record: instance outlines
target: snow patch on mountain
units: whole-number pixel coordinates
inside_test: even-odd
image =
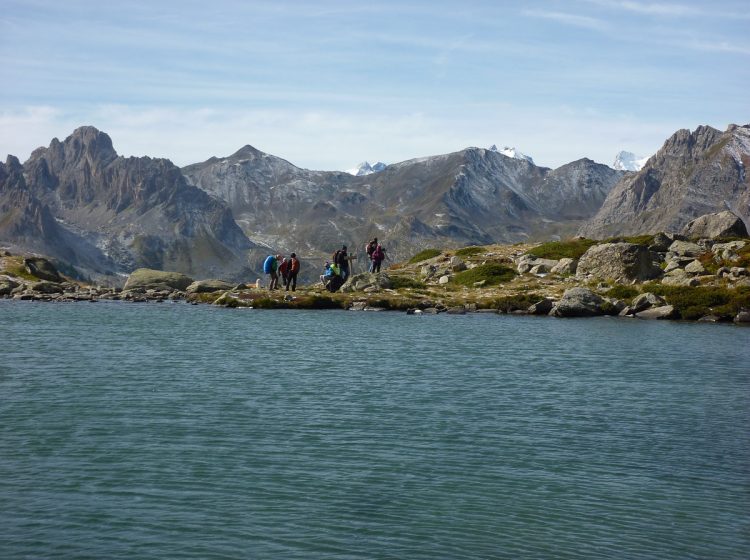
[[[369,162],[365,161],[355,167],[350,169],[345,170],[345,172],[355,176],[361,176],[368,175],[379,172],[385,169],[387,165],[384,163],[379,161],[371,165]]]
[[[498,149],[496,145],[493,144],[489,149],[491,151],[497,152],[511,158],[525,160],[533,164],[534,163],[533,158],[521,152],[514,147],[510,147],[506,146],[501,149],[503,150]]]
[[[634,171],[640,171],[650,158],[650,156],[642,157],[637,156],[633,153],[628,151],[620,151],[617,155],[612,166],[615,170]]]

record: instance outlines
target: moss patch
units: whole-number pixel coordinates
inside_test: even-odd
[[[468,257],[483,253],[486,251],[483,247],[475,246],[469,246],[460,249],[455,252],[456,256],[464,257]]]
[[[435,257],[441,254],[440,250],[431,248],[421,251],[415,255],[409,260],[409,264],[415,264]]]
[[[597,244],[597,241],[588,239],[572,239],[570,240],[545,243],[529,250],[529,254],[539,258],[552,259],[558,260],[564,258],[578,259],[592,246]]]
[[[516,272],[510,268],[497,263],[487,263],[459,273],[452,279],[455,284],[471,287],[476,283],[484,281],[484,286],[488,286],[495,285],[512,280],[516,276]]]
[[[648,247],[654,243],[654,235],[640,235],[638,236],[622,236],[612,237],[602,242],[605,243],[629,243],[637,245],[642,245]]]
[[[683,319],[694,320],[709,314],[714,314],[725,317],[732,317],[743,308],[750,308],[750,287],[742,287],[734,289],[730,289],[723,287],[701,286],[696,287],[680,286],[667,286],[655,283],[644,284],[642,288],[644,292],[650,292],[664,297],[667,302],[674,307]]]
[[[519,310],[526,310],[529,306],[542,300],[543,296],[533,293],[520,293],[491,300],[481,305],[482,308],[493,309],[497,309],[505,313],[510,313]]]
[[[620,285],[616,285],[603,294],[608,297],[613,298],[624,300],[630,300],[637,296],[640,292],[637,288],[630,286]]]
[[[405,276],[391,276],[391,281],[393,289],[398,289],[405,288],[416,289],[421,290],[426,288],[424,283]]]

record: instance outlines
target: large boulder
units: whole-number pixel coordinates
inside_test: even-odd
[[[222,280],[208,279],[210,280],[202,280],[191,283],[185,290],[188,293],[208,293],[221,291],[225,292],[231,290],[235,285]]]
[[[661,269],[654,265],[652,253],[645,246],[629,243],[605,243],[590,247],[579,260],[576,273],[577,277],[583,279],[589,276],[599,278],[629,281],[636,280],[641,281],[655,278],[661,275]]]
[[[28,288],[31,291],[39,293],[46,294],[63,293],[63,286],[59,283],[47,281],[40,281],[30,284]]]
[[[576,273],[578,262],[577,260],[570,258],[561,258],[558,263],[550,269],[551,274],[566,275],[571,275]]]
[[[140,268],[131,273],[124,287],[125,291],[139,289],[143,290],[154,289],[160,290],[165,288],[173,290],[184,290],[193,283],[193,279],[181,273],[155,270],[152,269]]]
[[[369,290],[370,291],[375,291],[383,289],[391,289],[393,285],[389,276],[385,273],[363,273],[350,277],[340,289],[341,292],[352,292]]]
[[[19,286],[19,283],[9,278],[5,277],[0,277],[0,296],[6,296],[10,295],[13,290]]]
[[[677,318],[678,314],[672,305],[664,305],[657,307],[652,307],[634,314],[636,317],[642,319],[657,319],[655,320],[673,319]]]
[[[41,257],[30,257],[24,259],[24,266],[27,272],[32,275],[41,280],[58,283],[63,281],[54,265],[46,259]]]
[[[595,316],[604,314],[603,306],[605,302],[604,298],[585,288],[577,287],[566,290],[560,300],[550,312],[550,315],[558,317],[574,317]]]
[[[712,238],[710,239],[725,237],[748,237],[748,232],[743,220],[727,210],[722,212],[709,214],[701,216],[689,222],[684,228],[682,233],[691,238]]]
[[[697,257],[704,253],[705,251],[699,244],[681,240],[676,240],[669,246],[668,251],[669,254],[681,257]]]

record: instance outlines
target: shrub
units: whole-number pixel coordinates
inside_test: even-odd
[[[407,288],[418,289],[423,289],[426,287],[424,283],[416,280],[409,277],[401,276],[392,276],[391,281],[393,289]]]
[[[458,273],[453,279],[453,283],[471,287],[474,283],[484,281],[486,286],[493,285],[508,281],[515,277],[516,273],[513,269],[496,263],[485,263],[474,268]]]
[[[741,308],[750,308],[750,287],[743,287],[732,289],[723,287],[701,286],[694,287],[682,286],[667,286],[655,283],[649,283],[642,286],[643,292],[650,292],[665,298],[667,302],[675,308],[683,319],[696,319],[712,313],[723,316],[735,315]]]
[[[505,313],[510,313],[517,310],[525,310],[531,305],[540,301],[543,297],[535,293],[521,293],[510,296],[507,296],[494,300],[482,305],[482,307],[493,309],[497,309]]]
[[[602,242],[607,243],[630,243],[638,245],[642,245],[647,247],[653,244],[654,240],[654,235],[640,235],[638,236],[620,236],[609,238]]]
[[[589,248],[598,243],[594,240],[586,239],[572,239],[565,241],[560,241],[544,243],[530,250],[529,254],[539,258],[554,259],[568,258],[579,259]]]
[[[415,255],[409,260],[409,264],[415,264],[435,257],[441,254],[440,250],[432,248],[421,251]]]
[[[485,250],[483,247],[473,246],[469,246],[457,250],[455,253],[456,256],[467,257],[473,256],[485,252]]]
[[[620,285],[616,285],[610,289],[606,291],[605,296],[623,300],[629,300],[633,298],[639,294],[639,290],[631,286]]]

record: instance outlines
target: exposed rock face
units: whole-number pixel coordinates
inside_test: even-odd
[[[492,242],[517,242],[529,237],[546,238],[553,233],[570,234],[584,220],[593,215],[623,173],[584,159],[553,170],[536,166],[525,160],[513,159],[496,152],[475,148],[449,154],[411,160],[390,165],[377,174],[355,177],[345,173],[313,171],[298,168],[288,162],[247,146],[230,156],[184,167],[183,172],[192,183],[227,202],[243,230],[252,240],[288,251],[304,246],[328,255],[331,248],[348,242],[350,252],[361,251],[365,241],[375,235],[387,239],[389,253],[395,261],[403,259],[426,247],[486,244]]]
[[[550,312],[550,315],[558,317],[578,317],[602,315],[604,313],[602,307],[606,301],[603,298],[586,288],[577,287],[566,290],[561,299]]]
[[[14,157],[0,168],[0,208],[12,217],[0,223],[0,239],[17,246],[33,249],[74,265],[88,274],[111,274],[130,271],[139,266],[173,269],[195,274],[226,273],[237,275],[245,268],[251,244],[234,221],[226,204],[187,184],[179,169],[166,159],[124,158],[117,155],[108,136],[92,127],[81,127],[62,142],[54,139],[48,148],[36,149],[22,167]]]
[[[731,125],[724,133],[707,126],[701,126],[693,132],[681,130],[674,134],[638,173],[626,176],[611,191],[598,213],[579,230],[579,234],[593,238],[604,238],[614,235],[654,233],[661,231],[680,231],[690,221],[703,215],[721,211],[728,207],[745,220],[750,219],[750,176],[746,171],[750,163],[750,125],[741,126]]]
[[[24,259],[24,266],[27,272],[39,279],[54,282],[62,282],[63,280],[54,265],[44,258],[40,257],[30,257]]]
[[[732,213],[728,211],[724,211],[718,213],[708,214],[695,219],[688,223],[683,230],[682,234],[691,238],[708,238],[712,239],[724,237],[748,237],[748,232],[743,221]]]
[[[235,287],[233,284],[220,280],[211,279],[207,280],[196,281],[190,284],[185,290],[188,293],[208,293],[220,291],[228,291]]]
[[[370,291],[378,291],[384,289],[391,289],[393,285],[389,276],[385,273],[365,273],[356,275],[349,278],[341,288],[341,292]]]
[[[576,274],[580,278],[584,278],[589,275],[598,278],[630,281],[635,280],[641,281],[657,277],[661,274],[661,270],[653,264],[653,256],[645,246],[628,243],[606,243],[604,244],[596,245],[587,250],[579,261]]]
[[[193,283],[193,279],[183,274],[143,268],[140,268],[132,272],[124,286],[124,290],[130,290],[165,289],[184,290]]]

